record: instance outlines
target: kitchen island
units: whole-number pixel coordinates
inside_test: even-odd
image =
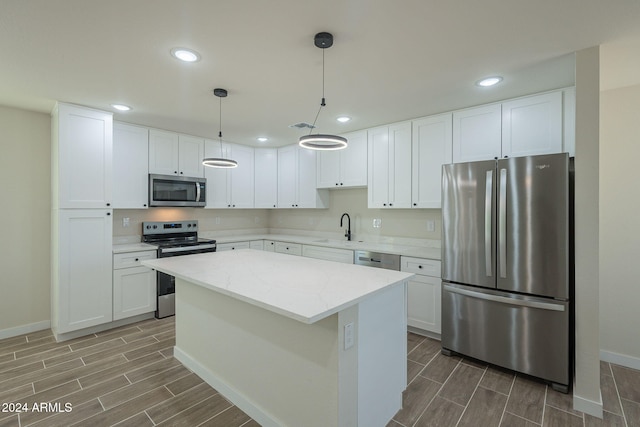
[[[176,277],[176,338],[175,357],[263,426],[384,426],[402,406],[402,392],[406,387],[406,286],[411,274],[253,250],[239,250],[143,261],[145,265]]]

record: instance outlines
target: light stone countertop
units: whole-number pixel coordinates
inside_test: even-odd
[[[308,245],[327,247],[340,249],[359,250],[365,250],[383,253],[437,260],[441,260],[441,249],[436,247],[413,246],[393,243],[382,243],[362,241],[350,241],[334,239],[329,239],[320,237],[280,234],[249,234],[245,235],[213,237],[206,237],[215,239],[217,243],[225,243],[240,242],[256,240],[270,240]]]
[[[414,274],[334,262],[250,249],[241,250],[199,254],[142,261],[144,265],[211,290],[234,298],[301,322],[310,324],[350,307],[383,289],[411,278]]]
[[[121,253],[125,253],[143,251],[153,250],[157,250],[157,246],[139,242],[135,243],[117,244],[113,245],[113,254]]]

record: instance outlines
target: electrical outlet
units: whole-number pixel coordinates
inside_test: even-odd
[[[255,216],[257,217],[254,217],[254,224],[258,224],[259,222],[259,217]]]
[[[435,221],[431,220],[427,220],[426,225],[427,231],[430,232],[435,232]]]
[[[382,220],[377,218],[375,219],[373,219],[373,228],[381,228]]]
[[[352,322],[345,325],[344,326],[344,349],[346,350],[350,348],[354,345],[354,323]]]
[[[222,222],[221,221],[220,217],[215,217],[215,224],[218,225]]]
[[[129,227],[130,225],[130,218],[126,217],[122,219],[122,226],[125,227]]]
[[[308,224],[309,226],[313,226],[314,224],[314,220],[311,216],[308,220]]]

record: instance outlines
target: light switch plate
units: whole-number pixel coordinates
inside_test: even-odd
[[[346,350],[350,348],[354,345],[354,323],[352,322],[345,325],[344,326],[344,349]]]
[[[430,232],[435,232],[435,221],[431,220],[427,220],[426,225],[427,231]]]

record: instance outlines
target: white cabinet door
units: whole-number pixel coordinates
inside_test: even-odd
[[[278,201],[277,203],[279,208],[291,208],[296,207],[297,197],[297,145],[292,145],[278,149]]]
[[[405,122],[368,130],[368,208],[411,208],[411,146],[411,122]]]
[[[501,104],[493,104],[484,106],[453,112],[453,163],[467,162],[481,160],[488,160],[501,157],[501,137],[502,133],[501,126]]]
[[[52,304],[53,308],[52,322],[55,334],[64,333],[112,321],[113,312],[112,281],[112,209],[66,209],[56,211],[59,233],[54,249],[54,268]]]
[[[148,129],[123,123],[114,123],[113,128],[113,208],[124,209],[146,209],[148,205],[148,161],[149,157],[148,140]]]
[[[254,170],[255,176],[255,188],[254,192],[255,208],[276,208],[278,197],[278,153],[277,149],[271,149],[259,148],[255,150],[255,166]]]
[[[117,320],[155,311],[156,309],[156,272],[144,266],[113,270],[113,320]]]
[[[204,177],[204,172],[202,162],[204,158],[204,139],[186,135],[179,135],[179,153],[178,155],[179,175],[190,177]]]
[[[341,169],[341,152],[351,148],[349,147],[345,149],[337,151],[323,151],[318,153],[317,158],[317,188],[339,188],[341,179],[340,173]]]
[[[443,164],[448,164],[452,162],[452,114],[448,113],[412,121],[412,207],[419,208],[441,208],[441,170]]]
[[[407,325],[438,334],[441,334],[441,279],[433,277],[417,275],[408,281],[407,314],[408,314]]]
[[[52,171],[54,183],[53,208],[101,208],[110,207],[112,202],[112,157],[113,129],[111,113],[59,103],[53,111],[53,153],[54,165]]]
[[[266,251],[275,252],[275,246],[276,242],[271,240],[265,240],[264,243],[264,250]]]
[[[250,249],[259,250],[264,250],[264,240],[256,240],[250,242]]]
[[[331,261],[349,264],[353,264],[354,260],[354,253],[352,250],[340,249],[307,245],[302,245],[302,256]]]
[[[298,178],[296,207],[305,208],[320,208],[325,207],[325,200],[319,196],[326,194],[327,190],[318,190],[316,182],[317,176],[316,169],[317,165],[316,156],[316,151],[303,148],[296,146],[298,154],[298,164],[297,168]]]
[[[354,132],[343,135],[348,141],[348,148],[338,151],[340,154],[340,187],[363,187],[367,185],[367,130]]]
[[[562,92],[558,91],[539,95],[516,99],[502,104],[502,157],[516,157],[532,155],[556,153],[562,152],[562,132]]]
[[[411,122],[406,122],[389,126],[390,165],[389,170],[389,207],[394,208],[411,208],[411,202],[411,162]]]
[[[275,242],[275,252],[293,255],[298,255],[298,256],[302,255],[302,246],[301,244],[282,242]]]
[[[178,134],[157,129],[149,129],[149,173],[154,174],[175,175],[179,175],[179,136]]]
[[[413,278],[408,281],[407,305],[408,325],[420,329],[437,334],[441,334],[441,262],[436,260],[408,257],[403,256],[401,259],[401,271],[416,274]]]
[[[229,170],[231,177],[231,207],[238,208],[254,208],[254,150],[253,148],[231,143],[231,158],[238,162],[238,167]]]
[[[250,249],[251,245],[250,241],[243,241],[239,242],[235,242],[221,243],[217,244],[216,249],[217,252],[244,249]]]
[[[368,130],[368,208],[380,208],[387,207],[389,200],[389,134],[388,127],[385,126]]]
[[[230,207],[231,203],[230,196],[230,178],[228,169],[220,168],[206,167],[204,173],[206,180],[206,208],[225,208]],[[205,140],[205,157],[221,158],[225,158],[229,156],[229,144],[222,143],[222,149],[219,141],[209,140]]]

